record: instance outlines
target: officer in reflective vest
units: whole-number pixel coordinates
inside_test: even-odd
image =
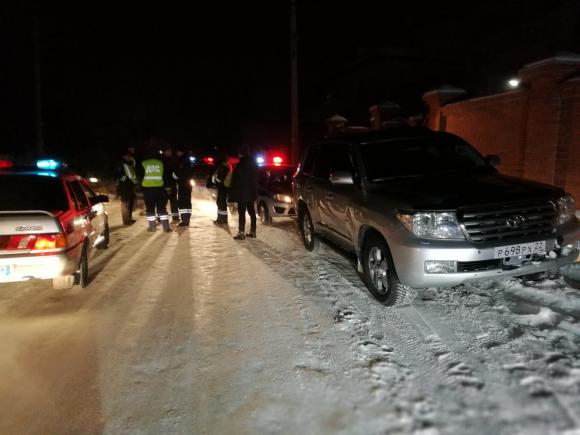
[[[229,162],[225,153],[221,152],[215,157],[218,163],[217,167],[212,176],[212,183],[216,186],[217,192],[216,204],[217,206],[217,219],[213,222],[219,225],[224,224],[228,224],[228,220],[227,199],[232,177],[233,168],[231,163]]]
[[[156,230],[156,214],[161,222],[164,232],[171,232],[169,221],[169,217],[167,213],[166,207],[171,188],[170,183],[164,169],[163,161],[153,153],[150,153],[147,159],[141,161],[142,173],[142,179],[141,183],[146,207],[146,212],[148,224],[148,231],[153,232]]]
[[[118,193],[121,200],[121,209],[123,224],[126,225],[130,225],[136,222],[132,219],[132,215],[135,199],[135,189],[138,182],[137,175],[137,171],[135,157],[135,147],[129,147],[126,153],[121,157],[121,161],[118,170],[119,174],[118,185]]]
[[[179,223],[179,216],[177,196],[177,179],[174,177],[169,177],[168,179],[170,184],[166,187],[171,187],[171,191],[168,194],[171,215],[174,223]],[[164,164],[164,168],[167,174],[170,175],[174,173],[176,162],[176,158],[173,152],[173,147],[170,145],[165,145],[162,151],[162,160]]]
[[[179,215],[181,222],[177,225],[180,227],[189,227],[192,211],[192,203],[191,199],[192,191],[192,187],[191,183],[192,173],[191,163],[184,147],[178,146],[176,149],[176,164],[172,175],[175,180],[177,180],[177,200]]]

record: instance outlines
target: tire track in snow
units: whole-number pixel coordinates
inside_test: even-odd
[[[482,408],[492,413],[496,406],[495,401],[500,393],[500,400],[509,403],[516,394],[523,409],[529,396],[526,389],[517,385],[508,385],[509,377],[503,373],[490,370],[480,360],[481,355],[473,354],[473,347],[456,346],[453,335],[445,328],[437,327],[430,317],[425,316],[413,305],[400,308],[387,308],[371,300],[366,289],[362,284],[352,265],[332,252],[320,252],[320,258],[306,252],[282,252],[260,241],[254,241],[247,246],[257,257],[261,258],[279,273],[298,287],[306,287],[306,296],[317,293],[330,301],[336,308],[336,316],[352,323],[353,332],[360,337],[353,351],[359,355],[364,354],[365,343],[386,342],[388,347],[393,348],[393,358],[403,355],[417,371],[406,370],[406,377],[428,388],[422,388],[430,394],[437,390],[442,383],[450,386],[455,394],[459,393],[471,402],[473,408]],[[502,430],[501,422],[486,423],[491,434],[495,429],[498,433]],[[565,412],[557,416],[571,421],[569,413]],[[385,331],[396,331],[396,335],[380,336]],[[526,419],[526,414],[519,414],[520,423]],[[565,405],[556,407],[565,410]],[[489,340],[499,340],[497,336]],[[508,333],[504,339],[511,338]],[[308,289],[316,289],[315,293]]]
[[[328,267],[335,268],[323,259],[318,259],[307,254],[299,260],[291,255],[289,261],[285,254],[269,247],[261,242],[253,242],[247,246],[258,258],[263,258],[284,277],[299,286],[317,290],[335,306],[335,315],[340,324],[346,322],[354,337],[353,350],[361,361],[367,360],[371,374],[373,365],[384,363],[393,363],[401,373],[405,373],[404,377],[392,384],[393,378],[389,379],[389,386],[400,390],[405,381],[411,379],[424,385],[430,385],[429,391],[435,390],[439,385],[441,379],[450,384],[456,384],[454,373],[449,371],[449,359],[442,364],[433,361],[426,343],[426,336],[417,326],[417,322],[411,322],[395,309],[389,309],[371,300],[356,275],[351,276],[343,270],[331,270],[332,277],[328,276]],[[377,344],[376,349],[382,343],[389,351],[378,357],[369,354],[365,349],[370,344]],[[385,327],[387,331],[396,331],[396,335],[384,337]],[[370,306],[371,312],[369,317],[359,317],[363,313],[368,313]],[[416,373],[411,373],[410,366],[420,370]],[[332,278],[333,282],[328,282],[326,278]],[[460,368],[459,361],[455,366]]]
[[[471,335],[476,338],[469,343],[455,337],[451,330],[442,336],[447,337],[447,344],[463,354],[469,355],[472,362],[481,366],[480,361],[485,360],[490,367],[484,367],[486,371],[495,374],[500,383],[504,380],[505,384],[516,384],[524,398],[531,395],[553,403],[551,408],[560,409],[560,414],[548,419],[554,421],[567,421],[567,427],[580,427],[580,418],[578,411],[574,411],[578,403],[557,391],[558,389],[546,374],[546,368],[541,359],[529,360],[529,356],[524,353],[514,354],[508,347],[511,343],[522,342],[522,348],[527,342],[525,331],[531,329],[513,323],[507,332],[495,329],[486,337],[480,337],[476,332]],[[481,315],[477,316],[475,308],[465,307],[451,311],[449,315],[446,310],[442,310],[442,305],[427,307],[423,304],[418,304],[414,307],[425,317],[429,317],[429,322],[435,329],[447,329],[446,323],[441,320],[453,315],[454,319],[462,316],[464,325],[476,323],[483,315],[488,324],[495,325],[508,322],[509,317],[501,317],[497,311],[485,310],[485,303],[475,305]],[[522,376],[516,375],[523,370],[530,376],[534,374],[543,372],[541,376],[543,385],[540,392],[537,384],[532,388],[521,381]],[[481,298],[489,301],[489,295],[485,295],[472,291],[471,287],[466,287],[472,298]],[[520,359],[519,363],[514,365],[506,364],[504,358],[515,357]],[[495,353],[501,355],[495,358],[489,358],[489,353]],[[526,363],[520,360],[526,358]]]

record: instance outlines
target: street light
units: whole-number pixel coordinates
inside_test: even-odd
[[[516,78],[513,78],[508,81],[508,86],[513,89],[517,88],[520,84],[520,80]]]

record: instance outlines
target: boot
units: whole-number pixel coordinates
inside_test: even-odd
[[[256,233],[255,231],[251,231],[245,235],[247,236],[245,237],[250,238],[256,238]]]
[[[242,232],[239,233],[235,236],[234,237],[235,240],[245,240],[246,237],[244,233]]]
[[[148,227],[147,231],[150,232],[155,232],[156,230],[156,223],[157,222],[149,220],[151,221],[148,221]]]
[[[190,221],[190,215],[188,214],[182,214],[182,220],[178,225],[178,227],[189,227]]]
[[[167,220],[162,220],[162,223],[163,231],[167,233],[172,231],[172,229],[170,227],[169,221]]]

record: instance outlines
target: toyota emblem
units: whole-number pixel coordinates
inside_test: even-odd
[[[525,224],[526,220],[524,216],[519,215],[515,215],[510,217],[506,220],[506,224],[510,227],[514,228],[518,228]]]

